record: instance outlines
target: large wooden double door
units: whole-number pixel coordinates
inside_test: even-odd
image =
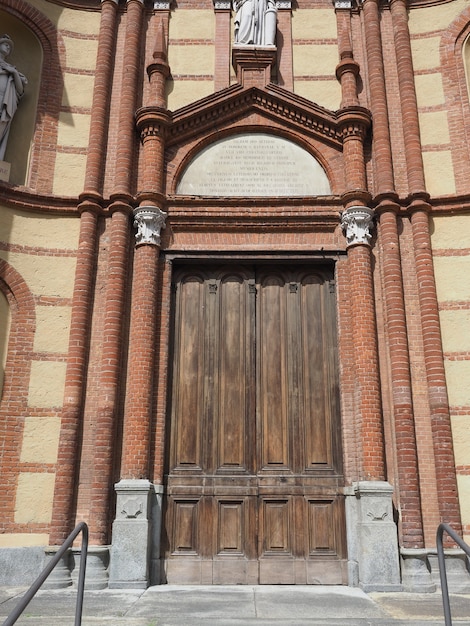
[[[334,282],[331,267],[296,265],[239,265],[219,267],[201,265],[180,267],[174,274],[172,387],[169,420],[169,443],[163,538],[165,576],[168,583],[209,584],[239,583],[244,584],[341,584],[346,582],[343,483],[341,464],[341,432],[339,416]]]

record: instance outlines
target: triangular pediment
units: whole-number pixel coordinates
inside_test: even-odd
[[[257,113],[266,119],[266,125],[273,121],[287,129],[294,130],[328,144],[341,151],[343,142],[338,115],[306,99],[296,95],[274,84],[270,84],[263,88],[254,87],[244,88],[238,84],[193,103],[173,112],[167,134],[167,147],[188,142],[199,136],[211,134],[215,128],[227,128],[253,113]]]

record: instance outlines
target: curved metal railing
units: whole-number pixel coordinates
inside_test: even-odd
[[[436,540],[439,569],[441,585],[442,599],[444,612],[445,626],[452,626],[452,622],[446,570],[445,559],[443,544],[443,535],[445,531],[459,547],[470,557],[470,546],[464,541],[459,536],[447,523],[442,523],[438,526]]]
[[[82,617],[84,589],[88,543],[88,525],[84,522],[80,522],[70,534],[59,549],[55,555],[32,584],[19,603],[3,623],[3,626],[12,626],[16,622],[65,553],[72,545],[77,536],[82,533],[81,555],[79,573],[75,617],[75,626],[80,626]]]

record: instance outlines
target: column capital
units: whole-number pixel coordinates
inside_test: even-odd
[[[165,224],[167,213],[155,206],[141,206],[133,210],[134,216],[134,226],[137,230],[136,237],[136,247],[142,245],[150,245],[159,246],[161,241],[161,229],[165,228]]]
[[[348,208],[342,213],[341,220],[341,226],[344,234],[347,240],[347,247],[360,244],[369,246],[372,233],[374,211],[368,207],[360,206],[353,206]]]

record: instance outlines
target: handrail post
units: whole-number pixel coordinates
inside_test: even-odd
[[[75,620],[75,626],[81,626],[84,591],[84,587],[88,546],[88,525],[84,522],[80,522],[70,534],[59,549],[55,555],[42,571],[24,595],[19,603],[4,621],[3,626],[13,626],[26,608],[67,550],[73,543],[78,534],[82,533],[81,555],[79,573],[76,605]]]
[[[450,607],[450,602],[448,590],[447,572],[446,571],[445,558],[443,546],[443,535],[446,525],[447,524],[440,524],[437,531],[436,542],[441,588],[443,606],[445,626],[452,626],[451,612]]]
[[[441,523],[437,530],[436,540],[439,570],[441,585],[442,598],[445,622],[445,626],[452,626],[452,622],[451,615],[447,576],[443,543],[443,535],[445,531],[451,538],[465,552],[467,556],[470,556],[470,547],[447,523]]]

